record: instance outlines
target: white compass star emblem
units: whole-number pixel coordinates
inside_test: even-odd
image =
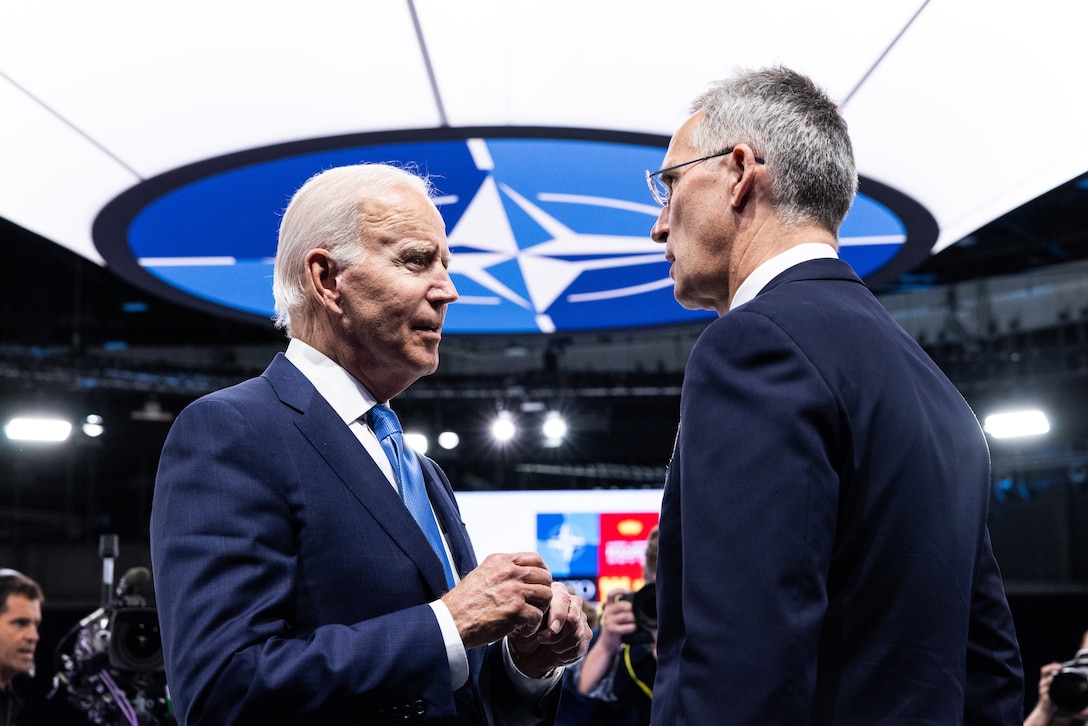
[[[584,271],[663,263],[663,249],[649,239],[649,222],[645,236],[582,234],[574,231],[512,188],[488,176],[449,235],[449,246],[456,250],[452,256],[450,273],[463,275],[501,298],[534,313],[541,332],[553,332],[555,328],[546,312]],[[537,195],[537,201],[618,208],[646,214],[655,219],[659,210],[651,205],[593,196],[542,193]],[[511,200],[550,237],[542,242],[521,248],[504,209],[502,195]],[[673,285],[666,275],[649,283],[570,296],[567,301],[575,302],[635,295]],[[527,297],[494,275],[490,269],[516,259]],[[458,304],[495,304],[495,299],[463,298]]]
[[[569,523],[563,522],[550,536],[546,543],[549,548],[559,552],[568,564],[574,559],[576,553],[587,544],[587,539],[572,528]]]

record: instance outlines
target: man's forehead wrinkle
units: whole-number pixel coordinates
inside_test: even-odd
[[[411,220],[414,216],[406,213],[394,205],[369,200],[360,204],[359,215],[360,219],[366,227],[391,227],[405,220]]]
[[[394,194],[387,194],[379,197],[362,200],[358,206],[358,215],[362,229],[377,232],[382,238],[419,237],[425,226],[422,222],[417,210],[400,202],[404,201],[402,196]],[[441,219],[440,215],[435,209],[435,214]]]

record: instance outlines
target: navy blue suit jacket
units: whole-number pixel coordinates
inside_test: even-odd
[[[988,449],[977,419],[957,390],[844,263],[832,259],[803,262],[776,277],[757,297],[711,322],[692,349],[683,386],[679,431],[663,497],[657,582],[659,601],[659,658],[651,722],[661,726],[724,724],[1022,724],[1023,675],[1014,629],[986,528],[990,483]]]
[[[471,673],[468,684],[454,693],[441,632],[428,604],[447,590],[442,566],[399,497],[356,437],[302,374],[280,354],[262,376],[201,398],[182,411],[173,425],[162,453],[155,489],[151,525],[152,560],[168,682],[182,724],[355,724],[415,722],[461,724],[539,724],[552,717],[559,693],[528,709],[517,702],[502,662],[501,643],[469,651]],[[477,563],[448,481],[434,463],[421,456],[429,496],[463,578]]]

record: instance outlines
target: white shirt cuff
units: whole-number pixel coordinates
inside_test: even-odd
[[[532,678],[522,673],[514,663],[509,648],[508,640],[504,638],[503,647],[504,662],[514,687],[525,700],[530,701],[540,698],[549,692],[561,678],[564,668],[560,667],[554,668],[542,678]]]
[[[469,665],[464,645],[452,616],[444,602],[437,600],[430,603],[430,606],[434,612],[442,633],[445,645],[450,672],[452,689],[456,691],[467,682],[469,675]]]

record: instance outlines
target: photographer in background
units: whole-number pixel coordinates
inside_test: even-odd
[[[1039,693],[1039,698],[1035,706],[1024,721],[1024,726],[1063,726],[1067,724],[1078,724],[1088,722],[1088,707],[1071,716],[1059,714],[1057,709],[1051,699],[1050,692],[1051,683],[1063,664],[1058,662],[1052,662],[1040,668]],[[1083,635],[1080,647],[1080,652],[1088,651],[1088,630]]]
[[[657,566],[658,530],[656,526],[649,533],[643,567],[645,598],[636,593],[614,591],[608,594],[588,652],[581,662],[568,667],[563,679],[563,693],[555,726],[645,726],[649,724],[653,682],[656,671],[656,628],[648,631],[640,626],[636,612],[646,598],[656,620],[656,604],[653,584]]]
[[[44,598],[41,588],[36,582],[15,570],[0,568],[0,726],[12,726],[19,723],[18,718],[23,708],[23,702],[14,689],[13,682],[16,676],[33,672],[35,652],[39,639],[39,629],[42,621],[41,608]]]

